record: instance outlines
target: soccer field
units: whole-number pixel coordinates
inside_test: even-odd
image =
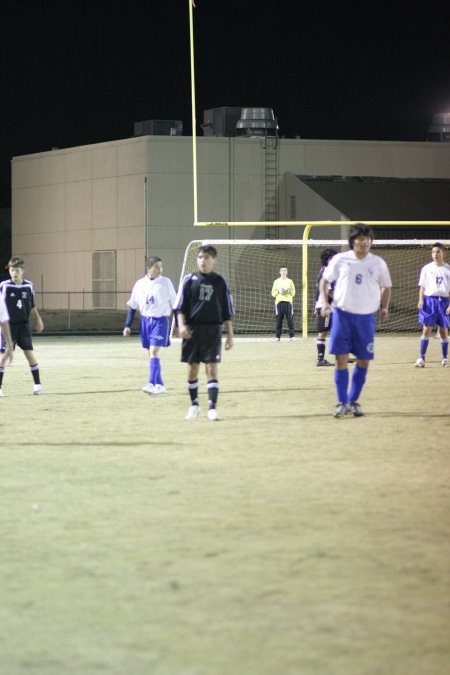
[[[220,366],[219,423],[207,421],[204,371],[200,381],[202,417],[188,423],[183,419],[190,402],[186,390],[186,366],[180,363],[180,342],[162,352],[161,364],[168,394],[158,397],[145,396],[140,390],[147,378],[148,356],[136,338],[41,337],[34,339],[45,395],[32,397],[32,379],[20,349],[5,374],[1,401],[0,490],[0,674],[11,675],[442,675],[450,671],[450,442],[450,370],[440,367],[440,343],[431,341],[425,370],[414,369],[420,339],[416,336],[377,337],[375,355],[360,402],[367,417],[334,420],[335,397],[332,368],[316,368],[315,339],[288,341],[238,339]]]

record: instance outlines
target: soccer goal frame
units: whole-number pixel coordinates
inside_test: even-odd
[[[373,227],[384,226],[402,226],[407,227],[418,226],[425,228],[440,226],[450,227],[450,221],[361,221],[341,220],[337,221],[327,220],[305,221],[243,221],[230,221],[226,222],[204,221],[198,221],[198,177],[197,154],[197,135],[195,71],[194,28],[193,10],[195,6],[195,0],[188,0],[189,12],[190,64],[191,86],[192,153],[193,171],[193,185],[194,227],[249,227],[253,228],[260,227],[271,228],[279,226],[292,227],[303,227],[302,252],[302,275],[301,286],[302,308],[302,331],[303,337],[308,337],[308,323],[310,313],[308,309],[310,301],[308,297],[311,285],[308,261],[308,243],[311,230],[316,227],[330,227],[347,228],[354,224],[359,223]],[[281,245],[280,240],[270,241],[267,245]],[[405,245],[407,241],[399,240],[391,240],[398,241],[398,245]],[[427,246],[431,243],[424,240],[422,245]],[[380,246],[380,242],[376,242],[376,246]]]
[[[295,317],[300,316],[301,333],[303,338],[316,331],[316,318],[314,314],[314,300],[317,276],[321,266],[320,253],[325,248],[332,247],[339,251],[348,250],[348,241],[343,239],[287,239],[283,240],[261,239],[208,239],[191,240],[185,251],[181,273],[180,283],[186,274],[196,271],[196,253],[200,245],[211,244],[219,250],[216,270],[227,278],[236,304],[235,330],[237,334],[274,334],[274,312],[271,291],[273,281],[278,275],[280,266],[287,266],[297,291],[294,301],[294,314],[296,329],[299,333],[299,321]],[[386,260],[390,269],[393,282],[391,317],[388,321],[378,325],[379,332],[388,333],[418,331],[417,314],[418,289],[417,285],[420,268],[432,259],[430,250],[435,240],[398,240],[374,240],[372,251]],[[450,239],[441,241],[445,245],[450,247]]]
[[[193,226],[200,227],[268,227],[287,226],[291,227],[295,226],[304,228],[301,241],[303,242],[302,251],[302,305],[304,309],[302,311],[302,333],[305,338],[308,334],[308,241],[311,244],[316,240],[309,240],[310,234],[313,228],[330,227],[340,228],[344,227],[348,228],[353,225],[358,224],[366,225],[374,228],[394,226],[399,227],[416,227],[427,228],[443,226],[450,227],[450,221],[381,221],[321,220],[315,221],[228,221],[217,222],[211,221],[195,222]],[[281,240],[273,240],[274,245]],[[402,241],[393,239],[392,241]]]

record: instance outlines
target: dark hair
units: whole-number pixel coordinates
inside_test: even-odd
[[[157,256],[151,256],[147,258],[145,262],[147,270],[151,268],[152,266],[158,262],[163,261]]]
[[[321,252],[320,256],[322,265],[325,266],[334,255],[335,255],[339,252],[336,249],[332,248],[326,248]]]
[[[217,256],[217,251],[215,247],[210,244],[206,244],[201,246],[197,249],[197,257],[201,252],[209,254],[211,257],[216,258]]]
[[[373,241],[374,237],[374,233],[371,227],[361,223],[357,223],[351,227],[349,234],[349,240],[348,238],[350,248],[353,249],[353,244],[355,239],[359,237],[368,237]]]
[[[445,245],[440,242],[435,242],[432,246],[432,248],[438,247],[439,248],[445,253],[446,252],[446,248]]]
[[[10,259],[10,260],[7,266],[8,267],[24,267],[24,259],[20,257],[15,256]]]

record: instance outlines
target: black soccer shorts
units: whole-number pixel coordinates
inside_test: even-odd
[[[10,328],[12,340],[14,347],[17,345],[24,351],[32,351],[33,349],[31,328],[28,322],[24,322],[20,323],[16,323],[10,324]],[[0,351],[3,353],[6,349],[6,342],[2,334]]]
[[[320,309],[317,314],[317,332],[319,333],[326,332],[331,330],[332,322],[332,313],[324,317],[320,314]]]
[[[183,339],[182,344],[182,348],[181,361],[187,363],[209,363],[220,362],[221,358],[222,334],[222,326],[217,324],[195,324],[189,326],[191,333],[191,339]]]

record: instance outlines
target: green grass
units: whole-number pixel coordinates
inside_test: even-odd
[[[295,343],[239,340],[220,365],[220,422],[183,420],[189,402],[185,387],[186,367],[179,362],[179,343],[161,354],[167,395],[149,397],[139,391],[147,376],[147,355],[134,338],[40,338],[35,340],[45,395],[32,397],[32,380],[19,349],[5,375],[1,408],[0,476],[0,675],[442,675],[450,670],[449,627],[450,536],[449,413],[450,369],[440,368],[439,343],[431,345],[426,369],[414,370],[418,338],[379,337],[361,403],[367,417],[336,420],[330,416],[335,404],[332,368],[315,368],[315,339]],[[201,392],[204,414],[206,397],[202,371]]]

